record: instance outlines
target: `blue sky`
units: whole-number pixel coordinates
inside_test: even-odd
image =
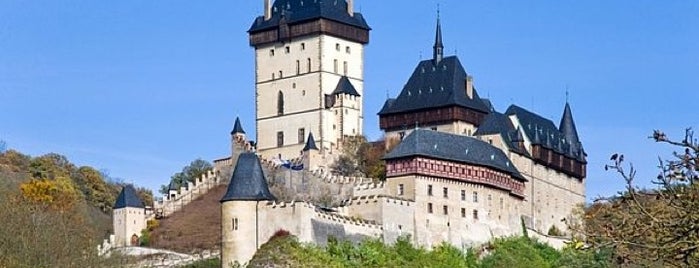
[[[86,0],[52,1],[0,0],[0,138],[10,147],[35,156],[54,151],[68,156],[73,162],[108,170],[111,176],[154,189],[195,158],[211,160],[229,155],[229,133],[236,116],[240,116],[246,129],[254,138],[254,59],[245,34],[255,16],[262,14],[262,1],[90,1]],[[559,123],[568,90],[579,134],[589,155],[587,186],[589,198],[612,194],[622,189],[621,179],[602,170],[610,154],[621,151],[639,169],[638,182],[646,186],[657,173],[657,157],[670,157],[672,148],[646,139],[657,128],[681,139],[685,127],[699,127],[694,107],[699,94],[699,1],[439,1],[355,0],[355,4],[373,28],[365,59],[365,132],[372,140],[381,137],[376,115],[387,95],[396,96],[419,60],[431,56],[437,3],[441,9],[446,55],[457,54],[471,75],[481,96],[489,97],[501,112],[513,102]]]

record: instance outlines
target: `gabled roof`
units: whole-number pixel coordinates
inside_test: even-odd
[[[520,130],[515,128],[508,116],[498,112],[493,111],[485,117],[483,121],[474,134],[475,136],[499,134],[502,137],[503,141],[508,147],[511,150],[521,154],[528,155],[527,151],[520,148],[517,144],[523,138]]]
[[[287,24],[292,24],[321,18],[331,20],[363,29],[370,30],[370,28],[361,14],[356,12],[351,17],[347,10],[347,2],[344,0],[276,0],[272,7],[272,17],[268,20],[264,20],[264,16],[257,17],[248,31],[250,33],[258,32],[277,27],[283,17]]]
[[[343,94],[347,94],[353,96],[360,96],[360,95],[350,81],[347,76],[342,76],[339,81],[338,84],[335,89],[332,93],[332,95]]]
[[[499,149],[483,141],[471,137],[421,129],[417,129],[409,135],[394,149],[384,157],[385,160],[396,159],[415,156],[420,156],[469,164],[488,167],[511,175],[519,180],[526,181],[506,155]]]
[[[260,161],[257,155],[253,153],[244,153],[240,155],[234,171],[226,193],[220,201],[221,202],[241,200],[244,201],[252,201],[273,200],[277,199],[270,193],[268,186]]]
[[[437,63],[432,59],[421,61],[415,69],[413,73],[397,98],[390,106],[385,105],[378,115],[383,115],[450,106],[459,106],[468,108],[485,113],[489,113],[489,109],[480,98],[474,88],[473,93],[473,98],[468,97],[465,90],[467,75],[457,56],[451,56],[445,58]]]
[[[309,135],[306,143],[305,146],[302,150],[303,151],[315,150],[319,150],[317,146],[313,135],[312,132],[309,132]]]
[[[113,209],[117,209],[129,207],[134,208],[144,208],[144,205],[142,201],[138,196],[135,189],[132,185],[128,184],[123,187],[114,204]]]
[[[236,117],[233,130],[232,129],[231,134],[245,134],[245,132],[240,121],[239,117]]]

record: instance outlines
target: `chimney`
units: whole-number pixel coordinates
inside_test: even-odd
[[[272,0],[264,0],[264,20],[268,20],[271,19],[272,13]]]
[[[350,16],[353,16],[354,15],[353,2],[355,1],[351,0],[347,0],[347,11]]]
[[[473,77],[469,75],[467,75],[466,82],[465,86],[466,94],[470,99],[473,99]]]

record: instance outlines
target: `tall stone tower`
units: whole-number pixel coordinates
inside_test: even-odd
[[[144,205],[136,193],[136,191],[132,185],[125,185],[117,198],[113,207],[113,226],[115,237],[115,247],[138,246],[138,242],[142,230],[146,228],[146,218]]]
[[[308,133],[314,132],[321,156],[327,156],[337,150],[345,136],[361,135],[363,127],[364,47],[369,41],[369,27],[361,14],[353,11],[353,0],[275,0],[264,0],[265,14],[256,18],[249,30],[250,45],[255,48],[256,70],[256,136],[258,152],[267,158],[282,156],[284,160],[299,157],[304,146]]]

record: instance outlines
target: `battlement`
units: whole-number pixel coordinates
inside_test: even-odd
[[[315,217],[319,219],[323,219],[327,221],[333,222],[344,225],[352,225],[371,228],[378,230],[383,230],[383,226],[372,220],[367,220],[357,217],[347,216],[330,212],[320,210],[316,208],[315,213]]]
[[[224,182],[217,177],[218,170],[214,168],[214,169],[202,175],[194,182],[187,182],[186,185],[180,187],[179,191],[164,195],[162,199],[154,203],[155,214],[159,217],[166,217],[179,210],[190,202],[207,193],[211,189],[223,183]]]
[[[103,240],[102,244],[97,246],[98,256],[101,256],[105,254],[111,250],[113,247],[114,249],[115,241],[115,235],[113,234],[111,234],[108,238]]]

